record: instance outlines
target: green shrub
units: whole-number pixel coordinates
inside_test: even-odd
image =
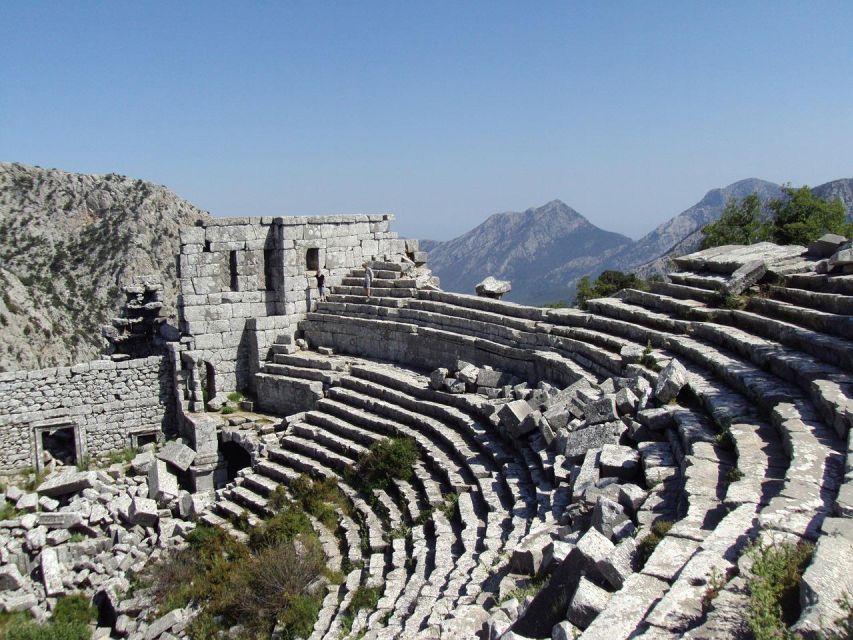
[[[295,640],[299,638],[306,638],[310,636],[323,602],[317,595],[296,595],[289,598],[278,618],[280,633],[279,637],[283,640]]]
[[[756,640],[772,640],[792,638],[787,626],[795,622],[799,612],[799,585],[803,571],[811,559],[814,549],[810,543],[781,543],[776,545],[766,545],[756,544],[747,550],[753,561],[748,587],[750,599],[747,620]]]
[[[363,609],[370,611],[375,610],[381,594],[379,589],[370,587],[360,586],[353,594],[351,601],[345,613],[342,618],[342,627],[344,631],[344,636],[348,634],[352,628],[352,624],[359,611]]]
[[[772,213],[772,219],[768,227],[768,234],[771,240],[779,244],[797,244],[806,245],[815,240],[825,233],[835,233],[850,237],[853,227],[845,221],[845,209],[840,199],[829,202],[815,196],[807,185],[797,189],[790,187],[783,187],[783,196],[770,202],[768,206]]]
[[[17,512],[13,505],[4,501],[0,507],[0,520],[8,520],[13,519],[17,516]]]
[[[407,481],[412,477],[414,464],[419,460],[419,454],[416,443],[412,438],[404,437],[396,437],[383,439],[375,442],[371,445],[368,451],[360,455],[355,467],[347,470],[347,477],[353,485],[357,486],[368,494],[374,489],[387,489],[394,478]]]
[[[226,405],[221,408],[221,413],[225,415],[234,414],[237,410],[236,408],[231,406]]]
[[[634,273],[625,273],[613,270],[605,270],[591,284],[589,276],[585,276],[580,279],[576,287],[575,306],[582,309],[587,308],[587,301],[591,299],[611,296],[623,289],[630,288],[648,291],[649,287],[647,282],[639,278]]]
[[[754,193],[745,197],[739,202],[734,197],[727,201],[720,219],[706,226],[702,230],[703,238],[700,245],[701,250],[724,245],[746,245],[768,239],[768,232],[766,226],[762,222],[762,206],[758,195]]]
[[[671,528],[673,524],[671,521],[663,520],[658,520],[651,525],[651,532],[644,537],[638,545],[638,558],[639,566],[642,568],[648,560],[656,547]]]
[[[89,622],[95,618],[97,611],[84,596],[76,594],[62,597],[58,600],[51,620],[44,623],[37,623],[22,615],[17,615],[8,621],[5,631],[5,640],[88,640],[90,636]]]
[[[239,391],[234,391],[227,395],[228,400],[235,403],[238,403],[243,400],[245,396]]]
[[[347,515],[351,514],[351,506],[348,499],[340,490],[336,482],[332,479],[314,480],[303,474],[290,484],[291,493],[295,501],[308,513],[316,518],[328,528],[334,531],[338,524],[338,514],[342,513]]]
[[[289,504],[283,508],[271,518],[249,532],[249,545],[251,549],[258,550],[284,542],[289,542],[301,534],[313,533],[311,522],[305,513],[295,505]]]

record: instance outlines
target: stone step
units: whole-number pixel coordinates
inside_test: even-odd
[[[302,351],[292,354],[281,354],[277,355],[274,361],[277,364],[288,365],[297,368],[302,368],[312,370],[319,370],[329,372],[337,371],[338,372],[346,371],[348,368],[347,359],[340,357],[331,357],[316,353],[312,351]]]
[[[244,475],[244,485],[251,489],[259,495],[266,496],[275,491],[277,487],[281,485],[281,481],[262,474],[253,469],[252,472]]]
[[[299,422],[291,424],[292,433],[306,440],[314,441],[331,450],[348,458],[356,459],[367,450],[364,446],[347,438],[325,431],[310,424]]]
[[[221,528],[234,538],[241,542],[248,542],[248,535],[242,531],[234,527],[232,523],[226,519],[210,511],[205,511],[199,518],[199,522],[208,526]]]
[[[853,296],[853,275],[841,275],[801,274],[793,274],[785,277],[785,282],[788,287],[804,290],[817,293],[836,294],[847,296]]]
[[[240,518],[244,513],[248,518],[248,522],[250,526],[255,527],[259,525],[261,521],[258,517],[243,505],[233,502],[226,498],[217,498],[214,507],[218,513],[227,518]]]
[[[400,287],[413,289],[416,288],[416,282],[414,279],[401,277],[391,278],[381,278],[375,277],[372,281],[372,286],[378,289],[383,288]],[[340,283],[344,286],[364,287],[364,279],[362,275],[361,277],[344,277]]]
[[[415,296],[417,290],[413,288],[391,287],[376,288],[371,287],[371,298],[378,297],[406,298]],[[353,295],[365,295],[365,288],[362,286],[349,286],[342,285],[333,287],[332,291],[336,294]]]
[[[272,460],[264,459],[258,461],[254,467],[254,471],[273,482],[286,484],[294,480],[300,476],[301,472],[286,465],[282,465],[277,463]]]
[[[853,315],[853,295],[845,295],[834,293],[823,293],[794,288],[771,285],[767,288],[774,299],[790,303],[802,307],[836,314]]]
[[[379,279],[393,280],[399,278],[403,274],[398,270],[385,270],[373,268],[374,274],[374,280]],[[350,272],[349,277],[358,278],[362,283],[365,273],[365,269],[355,269]]]
[[[330,385],[336,382],[340,374],[338,373],[331,373],[316,369],[312,369],[273,362],[262,364],[262,372],[272,375],[277,375],[292,378],[298,378],[315,381],[319,381],[326,385]],[[280,358],[280,355],[275,355],[274,359]]]
[[[305,438],[296,435],[288,434],[281,441],[281,446],[286,449],[312,459],[319,465],[332,469],[338,474],[342,474],[354,465],[356,459],[323,446],[319,442]]]
[[[365,304],[367,299],[365,295],[355,295],[331,294],[327,296],[327,303],[333,303],[349,305],[356,305]],[[379,298],[371,297],[370,305],[397,308],[403,306],[406,302],[406,298]]]
[[[329,433],[335,434],[352,442],[357,443],[363,447],[368,447],[383,436],[351,424],[337,417],[336,402],[325,397],[318,404],[316,410],[307,412],[304,418],[306,422],[325,430]]]
[[[651,292],[675,298],[698,301],[707,304],[717,304],[719,300],[719,296],[717,292],[706,289],[680,284],[665,282],[651,281],[649,284]]]
[[[315,478],[323,478],[332,479],[336,481],[340,481],[340,474],[335,470],[321,463],[309,456],[286,449],[271,446],[268,450],[268,454],[272,462],[276,463],[281,467],[285,467],[290,469],[290,474],[294,480],[298,475],[305,474]]]
[[[853,316],[839,315],[797,305],[782,301],[757,297],[751,297],[747,307],[749,311],[776,318],[812,329],[819,332],[836,336],[847,339],[853,339]]]
[[[235,486],[227,492],[228,497],[233,501],[251,510],[259,516],[265,516],[268,509],[267,499],[246,486]]]
[[[669,279],[675,284],[693,287],[715,292],[723,289],[728,282],[728,278],[720,275],[704,272],[699,273],[690,271],[681,271],[668,274]]]

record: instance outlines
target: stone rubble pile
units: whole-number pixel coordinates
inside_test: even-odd
[[[7,612],[28,611],[36,621],[48,620],[58,597],[78,592],[92,599],[99,610],[99,619],[112,621],[111,627],[96,628],[93,638],[122,637],[134,640],[183,637],[182,630],[191,617],[191,611],[175,610],[149,624],[145,621],[153,614],[150,601],[141,594],[125,598],[131,587],[130,577],[142,570],[148,562],[170,548],[183,544],[186,534],[196,526],[189,518],[207,508],[208,499],[201,495],[193,495],[179,488],[176,473],[190,465],[196,453],[179,442],[171,442],[158,452],[150,444],[127,465],[115,463],[105,471],[81,471],[65,469],[49,475],[34,490],[25,490],[10,484],[0,499],[14,508],[14,517],[0,522],[0,609]]]
[[[678,471],[662,431],[650,429],[670,407],[687,380],[683,366],[674,358],[660,373],[654,386],[644,377],[607,378],[600,386],[583,379],[562,390],[541,381],[534,389],[524,383],[514,386],[508,396],[496,400],[492,422],[505,436],[516,439],[542,437],[554,455],[554,473],[557,486],[567,486],[572,499],[559,521],[532,530],[512,551],[510,571],[521,576],[508,575],[499,591],[503,595],[526,582],[522,576],[551,578],[540,594],[523,602],[509,600],[493,611],[488,623],[488,637],[571,637],[587,627],[608,604],[611,592],[621,589],[628,578],[638,570],[638,545],[656,519],[676,513],[680,484]]]

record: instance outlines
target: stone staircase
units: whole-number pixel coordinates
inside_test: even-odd
[[[341,512],[337,531],[326,531],[319,522],[314,522],[333,567],[352,567],[342,585],[330,585],[312,638],[365,637],[369,638],[438,637],[440,625],[456,608],[486,599],[484,588],[496,569],[506,564],[508,551],[536,525],[556,522],[568,500],[556,492],[542,442],[539,451],[514,447],[495,435],[482,416],[484,399],[474,396],[455,396],[430,389],[427,377],[406,369],[347,356],[326,356],[304,351],[293,354],[274,353],[263,374],[322,383],[324,395],[311,410],[289,416],[287,429],[250,470],[245,468],[235,482],[219,491],[213,507],[200,519],[244,536],[232,523],[248,515],[249,524],[271,515],[266,499],[279,484],[286,487],[301,475],[335,480],[351,505],[352,518]],[[422,455],[410,482],[396,481],[390,491],[364,495],[348,484],[344,472],[372,442],[392,435],[414,438]],[[342,625],[352,595],[361,585],[381,589],[377,610],[356,614],[348,635]]]
[[[850,330],[853,305],[853,277],[814,274],[812,261],[799,250],[764,253],[764,286],[740,305],[729,304],[754,257],[749,251],[720,252],[713,260],[701,254],[680,258],[668,282],[653,283],[651,292],[626,290],[613,297],[589,301],[588,311],[537,309],[500,301],[410,287],[401,270],[378,270],[371,299],[366,299],[357,282],[347,280],[300,325],[309,344],[429,369],[456,358],[500,366],[528,379],[600,379],[620,375],[641,375],[655,382],[658,368],[674,356],[688,369],[690,402],[664,410],[657,428],[663,430],[672,462],[661,456],[647,470],[678,482],[649,495],[640,526],[650,526],[660,512],[679,519],[643,568],[611,595],[608,606],[584,632],[584,638],[673,637],[735,637],[740,630],[747,597],[744,587],[749,568],[741,552],[753,541],[816,541],[816,552],[805,577],[806,605],[797,629],[811,633],[822,616],[834,612],[836,592],[821,577],[833,571],[852,576],[853,558],[838,551],[851,545],[848,434],[853,421]],[[430,440],[436,456],[432,471],[438,491],[468,487],[481,541],[471,560],[481,567],[494,548],[490,531],[500,529],[504,546],[521,537],[534,521],[548,519],[549,476],[554,470],[536,463],[541,457],[483,446],[488,430],[472,431],[442,414],[446,434]],[[469,396],[426,397],[431,391],[425,385],[418,390],[388,368],[384,377],[369,366],[355,366],[334,385],[316,410],[343,419],[352,407],[381,417],[352,417],[356,427],[381,434],[388,420],[408,429],[406,419],[433,415],[424,400],[445,407],[472,402]],[[433,589],[420,590],[433,614],[407,626],[413,604],[407,604],[405,617],[394,607],[388,629],[427,632],[447,613],[433,605]],[[710,582],[723,579],[718,597],[706,602]],[[425,423],[419,429],[422,439],[435,430]],[[503,513],[501,525],[494,525],[488,514]],[[385,401],[399,408],[390,420]],[[504,509],[521,502],[517,515]],[[446,438],[463,438],[467,449]],[[467,415],[476,415],[476,407],[462,407]],[[477,476],[487,470],[491,475],[488,483]],[[517,463],[505,462],[503,455],[516,456]],[[523,483],[507,482],[517,472]],[[371,628],[369,637],[386,637]],[[431,533],[437,537],[442,528],[436,524]],[[655,451],[643,457],[654,462]]]

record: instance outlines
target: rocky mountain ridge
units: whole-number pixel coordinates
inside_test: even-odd
[[[559,201],[518,213],[495,214],[463,236],[444,242],[421,240],[421,247],[430,253],[430,265],[446,289],[471,294],[477,282],[490,275],[513,282],[513,290],[505,299],[532,304],[572,300],[577,281],[586,274],[593,277],[607,269],[635,272],[643,278],[665,273],[669,265],[669,256],[687,254],[698,250],[702,238],[701,229],[721,216],[725,203],[731,198],[739,199],[756,192],[763,203],[782,195],[781,185],[755,178],[749,178],[707,192],[699,202],[671,218],[637,241],[620,236],[625,242],[606,242],[598,248],[588,246],[588,241],[611,233],[592,225],[580,214]],[[540,254],[538,260],[532,262],[527,255],[533,242],[527,230],[508,221],[522,220],[528,212],[554,210],[556,203],[587,223],[582,226],[575,224],[555,232],[554,238],[543,240],[536,248]],[[811,189],[815,194],[826,199],[841,198],[850,219],[853,215],[853,179],[839,179]],[[520,257],[504,248],[515,244],[527,248]],[[576,243],[580,248],[580,253],[572,253]],[[499,227],[497,221],[504,219],[508,222]],[[543,282],[534,282],[537,273]],[[560,247],[553,254],[551,247]],[[582,229],[583,236],[575,235]]]
[[[104,347],[99,326],[117,314],[123,302],[119,288],[134,276],[158,273],[164,286],[165,314],[175,316],[177,285],[175,256],[179,250],[178,228],[210,217],[165,187],[115,174],[89,175],[0,162],[0,290],[0,370],[26,369],[70,364],[96,358]]]
[[[524,211],[494,214],[481,224],[459,238],[444,243],[422,242],[423,248],[430,252],[429,264],[433,272],[440,274],[442,287],[452,291],[473,292],[475,284],[487,276],[512,280],[514,290],[506,297],[514,301],[527,303],[558,298],[566,292],[565,283],[575,281],[597,265],[631,244],[630,238],[598,228],[576,211],[558,199],[541,206]]]

